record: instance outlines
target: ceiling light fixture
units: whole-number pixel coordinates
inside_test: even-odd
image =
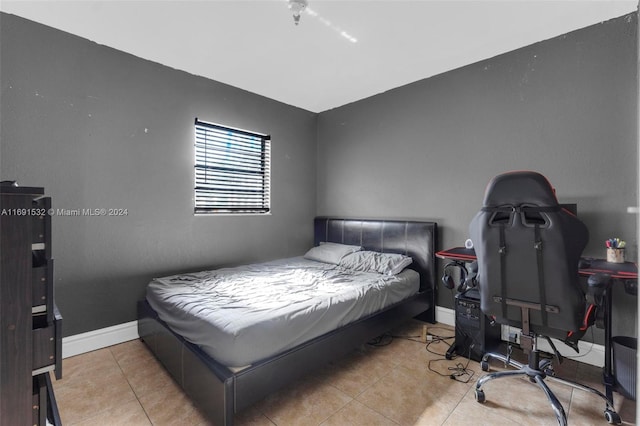
[[[308,0],[289,0],[288,5],[289,8],[292,12],[295,25],[298,25],[300,20],[300,16],[304,11],[308,5]]]

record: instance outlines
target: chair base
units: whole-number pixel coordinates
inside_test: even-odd
[[[608,399],[603,393],[595,389],[565,378],[556,377],[549,362],[545,361],[538,363],[539,356],[537,351],[533,351],[530,355],[530,359],[536,360],[534,366],[523,364],[501,354],[493,353],[488,353],[483,356],[481,363],[481,367],[483,371],[489,371],[489,361],[492,359],[497,359],[510,366],[517,369],[490,373],[478,379],[475,389],[475,400],[481,403],[485,402],[485,396],[482,387],[486,382],[499,378],[519,376],[528,376],[530,381],[535,383],[542,389],[550,403],[559,425],[563,426],[567,425],[567,417],[562,405],[551,389],[545,384],[545,379],[564,384],[598,396],[605,401],[606,405],[604,412],[604,416],[609,424],[621,424],[621,419],[614,409],[613,402]]]

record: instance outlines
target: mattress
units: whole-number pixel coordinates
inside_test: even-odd
[[[394,276],[365,272],[357,272],[331,264],[296,257],[257,264],[157,278],[147,286],[147,301],[169,328],[190,342],[200,346],[210,357],[231,368],[244,367],[279,353],[380,310],[415,294],[419,288],[419,274],[409,268]]]

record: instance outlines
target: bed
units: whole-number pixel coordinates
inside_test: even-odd
[[[177,322],[169,317],[157,300],[164,298],[175,301],[175,295],[169,292],[172,283],[180,286],[193,279],[198,280],[220,274],[219,270],[169,277],[150,283],[160,296],[150,295],[138,304],[138,330],[141,338],[185,392],[216,425],[232,425],[235,414],[306,373],[350,352],[362,344],[413,317],[435,323],[436,270],[435,257],[437,242],[437,226],[436,222],[318,217],[314,219],[314,246],[328,242],[362,247],[362,249],[385,253],[398,253],[411,257],[412,262],[404,272],[393,278],[395,288],[406,288],[403,294],[381,297],[375,292],[376,298],[386,300],[384,305],[367,305],[370,311],[362,310],[359,305],[349,306],[348,311],[363,311],[357,316],[326,322],[327,314],[318,314],[314,324],[275,332],[296,339],[286,339],[282,347],[268,348],[264,345],[254,345],[269,352],[248,349],[247,342],[265,332],[265,328],[247,329],[247,341],[236,341],[241,351],[230,351],[240,333],[235,329],[233,339],[207,332],[199,335],[210,335],[208,341],[195,344],[190,341],[200,342]],[[269,267],[288,268],[306,267],[304,257],[267,262]],[[288,321],[274,321],[290,327],[291,310],[282,314]],[[335,274],[335,269],[318,267],[320,275]],[[208,293],[201,297],[215,299],[221,295]],[[274,301],[276,310],[291,305],[288,301],[279,306]],[[239,272],[251,274],[252,269],[240,267]],[[192,317],[184,317],[182,323],[194,322]],[[187,292],[180,290],[181,302]],[[247,358],[238,358],[238,353],[247,354]],[[199,325],[190,329],[201,330],[204,326]],[[274,289],[280,284],[274,279]],[[181,304],[189,305],[191,301],[187,300]]]

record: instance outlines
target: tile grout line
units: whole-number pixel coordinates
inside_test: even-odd
[[[404,368],[404,366],[401,366],[400,363],[397,363],[385,374],[380,377],[373,383],[359,393],[354,399],[355,400],[369,409],[380,415],[386,419],[394,423],[395,424],[400,425],[400,423],[381,412],[375,407],[372,407],[363,401],[357,399],[357,397],[363,394],[368,390],[374,386],[385,378],[390,376],[396,369],[400,368]]]
[[[91,415],[79,419],[70,423],[66,423],[70,426],[84,422],[97,416],[109,410],[108,409],[104,409],[96,412],[91,413]],[[137,396],[128,381],[125,375],[110,348],[103,348],[108,350],[109,354],[127,382],[127,384],[131,389],[134,396],[135,396],[138,403]],[[70,385],[63,383],[58,385],[58,388],[63,388]],[[124,403],[130,402],[134,402],[133,398],[131,401],[127,401]]]
[[[112,351],[113,346],[108,348],[110,353],[114,359],[118,367],[122,373],[137,402],[140,406],[144,413],[151,426],[153,423],[149,416],[149,414],[140,400],[138,395],[135,390],[131,384],[127,375],[120,364],[120,362],[116,359],[115,355]]]

